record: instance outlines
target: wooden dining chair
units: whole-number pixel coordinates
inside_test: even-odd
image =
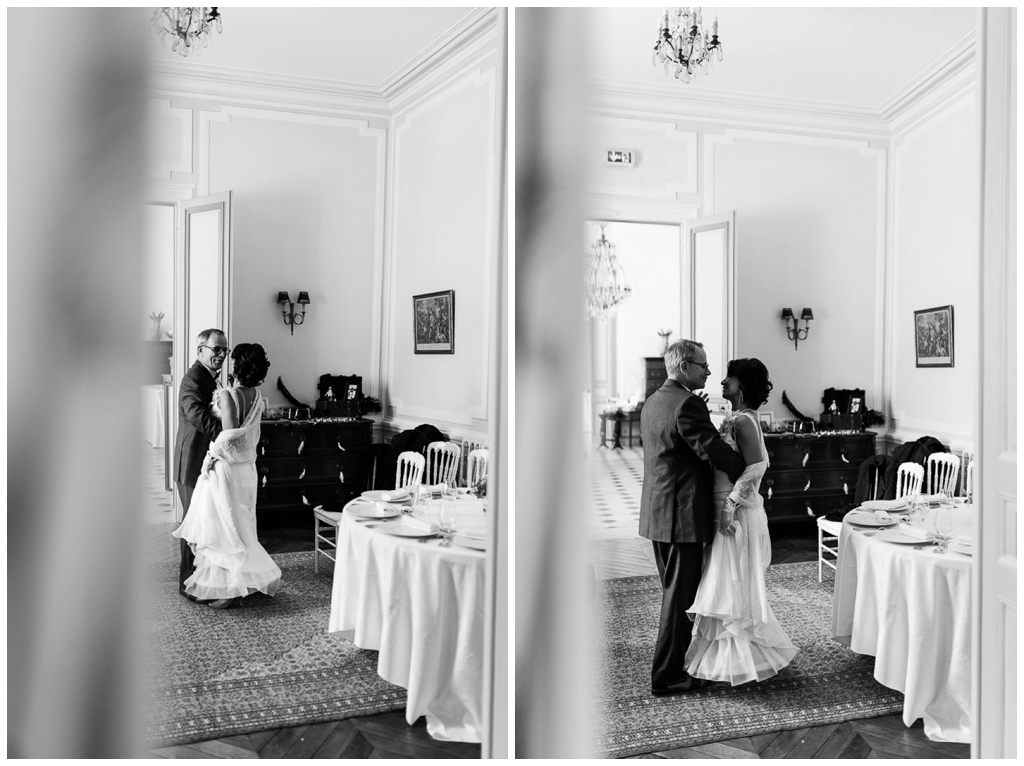
[[[472,487],[481,480],[487,478],[489,457],[489,450],[481,448],[470,452],[467,461],[467,486]]]
[[[960,459],[950,453],[933,453],[927,459],[927,494],[936,494],[941,492],[950,497],[956,495],[957,483],[960,467]]]
[[[963,496],[969,496],[968,481],[968,468],[973,463],[974,457],[973,448],[967,448],[962,452],[960,460],[960,490],[959,494]]]
[[[433,485],[443,482],[456,487],[458,479],[458,471],[461,458],[461,449],[456,443],[443,441],[438,441],[428,444],[426,452],[426,476],[425,483]]]
[[[897,472],[897,485],[896,498],[911,498],[920,493],[924,477],[924,467],[919,464],[911,462],[907,462],[900,465]]]
[[[972,456],[964,473],[964,493],[968,503],[973,503],[974,487],[974,474],[975,462]]]
[[[395,488],[398,489],[421,483],[425,464],[425,456],[416,452],[408,451],[400,453],[398,457],[397,464]]]
[[[827,567],[837,572],[838,548],[838,543],[843,522],[826,519],[824,516],[819,516],[816,521],[818,532],[818,575],[819,583],[823,583],[823,567]]]

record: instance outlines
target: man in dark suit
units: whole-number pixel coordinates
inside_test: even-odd
[[[213,413],[211,407],[220,372],[225,363],[229,351],[224,333],[217,329],[208,329],[197,335],[197,360],[185,374],[179,387],[179,413],[175,447],[175,483],[185,514],[187,514],[209,445],[222,431],[220,419]],[[194,555],[188,543],[181,538],[180,547],[179,593],[191,600],[197,599],[185,593],[185,581],[194,571]]]
[[[641,412],[641,429],[645,464],[642,490],[639,535],[652,540],[655,558],[664,591],[659,630],[652,668],[652,694],[663,695],[690,691],[708,683],[687,675],[684,659],[690,642],[692,623],[685,613],[694,601],[702,573],[704,543],[711,543],[715,533],[713,500],[714,468],[720,469],[734,482],[744,470],[744,459],[724,442],[712,422],[704,399],[695,392],[703,388],[710,373],[703,347],[694,341],[682,340],[672,344],[664,354],[668,380],[644,402]]]

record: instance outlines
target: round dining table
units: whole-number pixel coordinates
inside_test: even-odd
[[[939,554],[937,546],[887,541],[886,528],[856,525],[846,516],[841,529],[833,605],[833,637],[860,654],[875,656],[874,677],[880,684],[904,693],[903,721],[908,727],[921,717],[926,735],[932,740],[965,743],[971,741],[971,554],[958,551],[969,551],[973,532],[973,506],[960,505],[952,509],[954,548]],[[936,509],[928,510],[921,528],[932,531]]]
[[[354,642],[357,647],[379,651],[377,670],[382,679],[407,689],[406,721],[411,725],[425,715],[428,734],[439,740],[480,743],[483,732],[483,675],[484,653],[485,554],[482,543],[467,540],[459,533],[447,548],[437,536],[411,537],[397,536],[393,525],[401,525],[404,515],[389,519],[362,519],[346,511],[362,501],[358,498],[345,506],[338,528],[329,630]],[[486,535],[484,501],[464,496],[455,501],[460,532]],[[436,522],[440,502],[431,502],[417,521]]]

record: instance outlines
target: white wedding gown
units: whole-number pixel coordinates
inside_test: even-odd
[[[260,436],[260,420],[264,408],[262,398],[257,392],[257,399],[238,428],[223,431],[210,447],[185,520],[172,534],[189,542],[195,554],[195,571],[185,582],[185,592],[202,600],[215,600],[246,596],[259,590],[273,596],[280,586],[281,570],[258,541],[255,512],[257,490],[256,449]],[[236,389],[229,389],[237,411],[240,411],[240,398]],[[213,411],[221,417],[215,403]]]
[[[756,425],[763,460],[747,466],[734,486],[721,471],[716,471],[714,488],[716,521],[730,496],[738,503],[735,518],[738,528],[734,536],[718,534],[706,549],[702,578],[693,605],[686,612],[694,623],[691,642],[686,655],[687,673],[698,678],[729,682],[734,685],[767,679],[789,664],[798,651],[779,624],[768,603],[764,573],[771,561],[771,547],[763,501],[757,489],[768,465],[763,436],[754,414],[740,411],[727,418],[720,430],[724,440],[736,448],[735,430],[738,417],[749,417]]]

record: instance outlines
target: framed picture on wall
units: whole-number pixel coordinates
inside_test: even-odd
[[[413,296],[414,312],[414,354],[454,354],[454,290],[449,290]]]
[[[916,359],[916,367],[954,367],[954,342],[953,305],[914,311],[914,331]]]

